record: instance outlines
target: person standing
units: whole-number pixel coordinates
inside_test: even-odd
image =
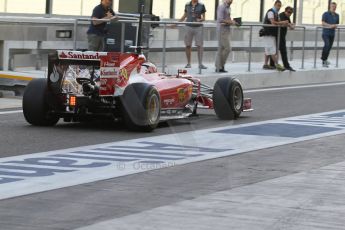
[[[203,57],[203,30],[202,25],[188,24],[186,26],[186,32],[184,41],[185,41],[186,50],[187,64],[184,68],[191,68],[191,58],[192,44],[194,38],[195,40],[195,44],[197,47],[198,57],[199,69],[207,69],[207,67],[203,65],[202,61]],[[197,0],[192,0],[186,4],[184,13],[179,22],[197,22],[201,23],[201,22],[205,21],[205,17],[206,9],[204,5]]]
[[[104,40],[107,33],[106,27],[107,23],[108,22],[101,21],[97,21],[97,19],[117,19],[114,12],[111,7],[112,7],[112,0],[102,0],[100,4],[94,8],[91,18],[93,19],[91,23],[87,32],[88,38],[88,50],[93,51],[104,51],[105,46],[105,42]]]
[[[294,24],[291,23],[291,21],[290,17],[293,13],[294,9],[291,7],[289,6],[285,8],[285,11],[279,14],[279,20],[284,21],[288,21],[288,25],[289,26],[280,28],[281,32],[280,33],[280,40],[279,47],[282,60],[283,64],[285,69],[290,71],[295,72],[295,71],[290,65],[287,54],[286,37],[288,28],[293,29],[294,29]]]
[[[236,22],[231,19],[231,9],[230,7],[233,1],[234,0],[224,0],[223,4],[219,5],[217,9],[217,35],[219,43],[218,51],[216,57],[216,62],[215,64],[216,68],[216,72],[222,73],[226,73],[225,67],[224,67],[227,59],[231,51],[230,40],[230,26],[236,24]]]
[[[323,27],[322,38],[324,42],[324,45],[321,58],[323,67],[329,67],[330,63],[328,60],[329,55],[332,48],[335,37],[335,31],[339,22],[339,14],[336,13],[337,5],[335,2],[332,2],[330,6],[330,7],[329,11],[325,12],[322,17],[322,25]]]
[[[264,69],[276,69],[279,71],[284,71],[285,69],[284,67],[279,64],[278,65],[277,45],[278,27],[270,27],[266,26],[265,28],[264,26],[264,34],[263,39],[265,43],[265,62],[263,68]],[[274,4],[274,7],[268,10],[265,16],[264,20],[264,24],[270,25],[281,26],[287,26],[289,22],[287,21],[279,21],[279,16],[278,14],[282,5],[281,1],[280,0],[276,0]],[[268,63],[271,57],[272,61],[273,59],[274,66],[270,66]]]

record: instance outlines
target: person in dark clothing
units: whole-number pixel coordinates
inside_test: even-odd
[[[97,19],[105,19],[114,20],[118,19],[111,7],[112,5],[112,0],[102,0],[100,4],[94,8],[91,18],[94,19],[91,23],[89,28],[87,32],[88,38],[88,46],[90,51],[103,51],[104,49],[104,42],[105,36],[107,32],[106,28],[107,22],[101,21],[97,21]]]
[[[263,40],[265,44],[265,61],[263,67],[263,69],[276,69],[279,71],[284,71],[285,69],[284,67],[279,64],[278,65],[277,44],[277,40],[276,40],[278,32],[278,28],[274,27],[264,26],[264,33]],[[263,24],[279,26],[283,26],[288,24],[288,21],[279,21],[279,19],[278,14],[282,4],[280,0],[276,0],[274,4],[274,7],[268,10],[265,16]],[[271,58],[273,61],[273,66],[268,65],[268,62]]]
[[[294,24],[291,23],[291,21],[290,17],[293,13],[293,8],[289,6],[285,8],[285,11],[279,14],[279,20],[282,21],[288,21],[288,23],[287,27],[281,27],[280,30],[280,39],[279,48],[281,56],[285,69],[291,71],[295,72],[295,71],[290,65],[288,60],[286,42],[286,37],[288,28],[293,29],[294,29]]]
[[[322,23],[323,29],[322,38],[324,42],[324,45],[321,59],[322,59],[323,68],[324,67],[329,67],[330,63],[328,60],[329,55],[332,48],[335,37],[335,31],[339,22],[339,14],[336,13],[337,4],[333,1],[330,6],[330,7],[329,11],[325,12],[322,17]]]

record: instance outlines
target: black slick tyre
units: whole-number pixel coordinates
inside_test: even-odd
[[[149,84],[145,83],[134,83],[127,86],[124,93],[121,98],[122,105],[123,111],[123,118],[127,126],[131,130],[140,131],[144,131],[149,132],[154,130],[158,125],[160,120],[161,104],[160,97],[159,93],[156,88]]]
[[[238,80],[234,78],[225,77],[223,78],[219,78],[216,82],[214,86],[213,99],[215,112],[219,119],[226,120],[230,120],[237,119],[241,114],[243,110],[243,103],[244,99],[242,86]]]
[[[50,107],[48,103],[49,92],[47,88],[47,79],[34,79],[27,85],[23,97],[23,110],[24,116],[27,122],[35,126],[52,126],[56,125],[59,120],[57,116],[52,115],[50,112]]]

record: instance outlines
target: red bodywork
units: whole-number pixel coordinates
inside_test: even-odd
[[[205,85],[201,84],[200,80],[189,75],[184,71],[180,71],[175,75],[168,75],[164,73],[159,73],[155,65],[146,61],[145,55],[139,55],[134,53],[104,52],[90,52],[68,51],[58,51],[58,59],[63,60],[82,62],[87,61],[96,62],[100,62],[99,96],[105,98],[121,96],[128,85],[138,82],[144,82],[153,85],[158,91],[160,95],[161,107],[162,110],[183,110],[198,105],[208,109],[214,109],[212,95],[213,89]],[[244,99],[243,104],[243,111],[251,111],[251,99]],[[54,65],[56,69],[62,68],[58,64]],[[49,74],[51,76],[52,69]]]
[[[130,82],[130,78],[139,76],[156,87],[160,94],[161,100],[161,109],[176,108],[183,108],[191,99],[195,83],[186,77],[178,76],[180,77],[167,76],[166,74],[158,73],[156,67],[150,63],[146,62],[145,58],[135,54],[109,53],[105,56],[100,56],[101,64],[101,75],[100,96],[111,96],[116,94],[116,88],[124,88]],[[208,101],[208,102],[212,109],[212,102]]]

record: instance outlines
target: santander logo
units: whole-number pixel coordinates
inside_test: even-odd
[[[61,54],[59,56],[60,59],[64,59],[69,57],[63,52],[61,52]]]
[[[104,52],[88,52],[70,51],[58,51],[58,57],[61,59],[70,59],[87,60],[100,60],[100,57],[105,56],[108,54]]]

